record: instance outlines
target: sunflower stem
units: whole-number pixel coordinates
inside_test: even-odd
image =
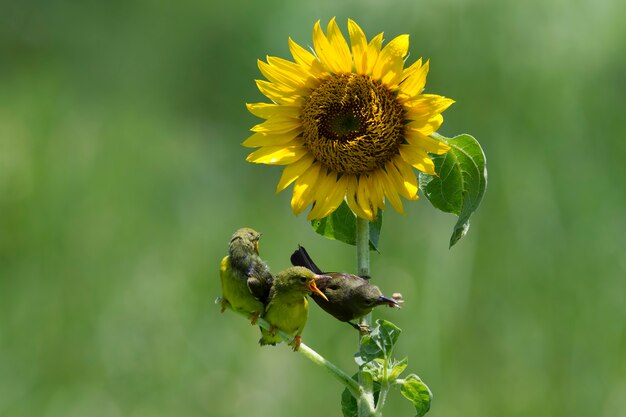
[[[352,377],[304,343],[301,343],[299,347],[298,352],[317,365],[325,368],[346,387],[355,398],[359,398],[363,396],[363,390]],[[275,329],[276,333],[283,341],[288,343],[292,342],[293,337],[282,331]],[[255,324],[264,329],[269,331],[271,324],[262,318],[258,318]],[[242,312],[237,311],[231,308],[229,304],[225,306],[231,310],[249,319],[248,315]],[[217,298],[216,304],[221,305],[221,298]]]
[[[369,222],[368,220],[356,217],[356,241],[357,263],[357,275],[369,278],[370,274]],[[375,405],[374,406],[373,379],[359,370],[358,375],[358,380],[363,392],[361,396],[357,397],[358,417],[368,417],[374,415]],[[359,325],[363,328],[371,328],[371,312],[361,318]],[[361,333],[359,337],[359,351],[363,339],[364,333]]]

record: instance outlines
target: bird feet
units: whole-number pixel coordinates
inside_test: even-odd
[[[288,344],[293,347],[293,352],[298,351],[301,344],[302,337],[299,335],[297,336],[295,336],[293,340]]]
[[[272,336],[275,336],[276,334],[276,327],[272,324],[270,324],[270,326],[268,330],[267,329],[268,333]]]
[[[250,322],[251,320],[251,325],[255,325],[260,315],[260,313],[258,312],[254,312],[249,315]]]
[[[220,313],[224,313],[227,308],[230,308],[230,304],[225,298],[221,297],[216,300],[216,304],[219,303],[220,305]]]
[[[368,334],[370,333],[370,329],[369,326],[361,324],[357,324],[350,322],[347,323],[357,330],[363,335]]]

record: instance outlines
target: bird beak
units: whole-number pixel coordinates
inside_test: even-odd
[[[393,298],[389,298],[384,296],[380,296],[377,301],[381,304],[385,304],[389,306],[390,307],[400,308],[401,307],[399,303],[395,300]]]
[[[327,301],[329,301],[325,294],[320,290],[317,287],[315,281],[316,279],[325,278],[331,278],[327,276],[321,276],[317,275],[315,279],[311,281],[309,288],[310,288],[312,292],[314,292],[319,295],[324,299]]]
[[[259,243],[258,239],[255,243],[255,250],[257,257],[259,254]]]

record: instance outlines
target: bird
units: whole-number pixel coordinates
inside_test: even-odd
[[[310,297],[324,310],[340,321],[346,322],[359,331],[369,331],[362,326],[351,322],[371,312],[374,307],[384,305],[391,307],[400,308],[400,303],[394,299],[383,295],[378,287],[371,284],[366,278],[343,272],[324,272],[314,263],[304,247],[298,245],[298,249],[290,256],[292,265],[302,266],[307,268],[319,275],[323,275],[329,277],[317,280],[318,289],[326,296],[322,297],[315,292]]]
[[[246,227],[239,229],[233,234],[229,243],[228,255],[222,259],[220,267],[220,275],[222,287],[221,312],[230,306],[234,310],[248,315],[252,324],[255,324],[258,318],[263,312],[272,285],[273,277],[267,264],[260,258],[257,245],[262,234],[251,228]]]
[[[301,342],[301,335],[308,317],[308,303],[306,295],[313,293],[323,299],[327,297],[316,287],[316,280],[327,277],[319,275],[304,267],[297,266],[287,268],[275,276],[263,317],[271,325],[268,330],[261,328],[262,336],[258,343],[262,345],[274,345],[282,339],[276,335],[276,330],[280,330],[294,337],[290,344],[295,352],[299,349]]]

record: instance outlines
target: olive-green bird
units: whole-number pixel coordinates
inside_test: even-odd
[[[322,272],[312,260],[304,247],[298,246],[297,250],[291,255],[291,264],[299,266],[303,266],[313,271],[317,274],[322,274],[328,277],[317,280],[318,287],[325,297],[314,294],[310,295],[320,307],[340,321],[346,322],[358,330],[366,330],[351,322],[371,312],[374,307],[382,305],[399,308],[400,304],[396,300],[384,296],[378,287],[371,284],[368,280],[354,274],[335,272]]]
[[[270,323],[270,330],[261,329],[262,336],[258,343],[262,345],[274,345],[282,340],[274,333],[279,330],[295,337],[289,344],[293,346],[293,350],[297,351],[301,343],[301,335],[308,317],[308,302],[305,295],[313,293],[324,299],[325,295],[316,287],[316,280],[323,278],[304,267],[295,266],[285,269],[276,275],[270,292],[268,301],[263,318]]]
[[[258,244],[261,234],[250,228],[241,228],[234,233],[229,244],[229,255],[223,258],[220,269],[220,273],[222,288],[222,313],[229,304],[234,310],[248,314],[253,325],[257,319],[263,312],[265,303],[269,294],[273,278],[267,265],[258,255]]]

